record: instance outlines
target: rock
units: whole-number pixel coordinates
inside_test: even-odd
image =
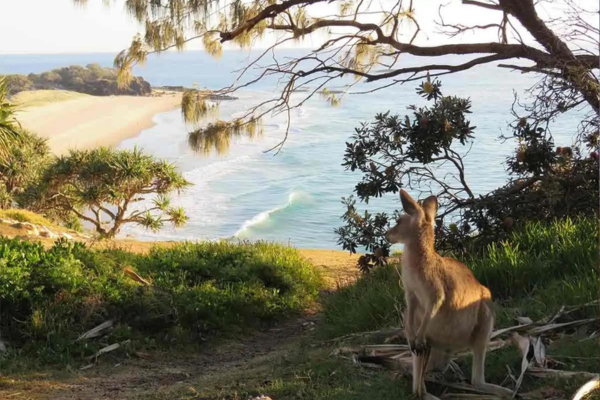
[[[36,225],[30,224],[29,224],[25,226],[25,228],[27,231],[27,235],[32,236],[39,236],[40,234],[40,233]]]
[[[53,239],[58,237],[58,235],[57,235],[44,226],[42,226],[40,231],[39,234],[40,237],[50,238]]]

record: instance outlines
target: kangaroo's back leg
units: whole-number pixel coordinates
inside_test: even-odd
[[[494,316],[488,304],[481,303],[478,318],[478,323],[473,333],[471,346],[473,354],[472,375],[472,385],[485,392],[503,397],[512,397],[512,390],[497,385],[486,383],[485,378],[485,359],[489,338],[493,329],[494,321]]]

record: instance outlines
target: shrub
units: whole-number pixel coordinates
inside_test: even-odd
[[[132,84],[127,87],[121,88],[117,85],[117,72],[112,68],[104,68],[97,64],[90,64],[85,67],[75,65],[67,67],[56,69],[39,74],[19,75],[6,75],[5,78],[9,85],[9,95],[13,95],[20,92],[28,90],[51,89],[62,89],[99,96],[120,95],[127,95],[146,96],[151,94],[152,90],[150,83],[139,77],[132,77]]]
[[[387,113],[376,115],[374,122],[361,124],[346,146],[343,165],[351,171],[360,171],[363,177],[354,187],[355,195],[341,199],[347,210],[342,216],[345,225],[336,230],[339,244],[351,252],[363,247],[369,253],[361,259],[360,268],[365,269],[378,264],[388,255],[389,245],[383,236],[398,214],[359,212],[356,201],[368,204],[370,199],[397,192],[402,188],[438,196],[439,211],[436,217],[436,243],[440,250],[465,253],[484,250],[489,244],[508,237],[513,229],[527,222],[585,215],[592,209],[598,208],[598,129],[575,137],[572,147],[556,147],[547,124],[538,120],[523,118],[511,126],[511,133],[503,140],[513,140],[517,147],[513,154],[509,154],[505,164],[510,178],[501,186],[487,193],[476,193],[468,182],[465,160],[475,140],[475,128],[468,119],[471,109],[470,99],[442,95],[440,81],[427,79],[416,92],[432,103],[427,107],[409,106],[410,114],[404,116]]]
[[[147,255],[137,255],[116,249],[92,250],[81,244],[59,241],[48,251],[41,244],[3,238],[0,242],[0,328],[2,336],[18,347],[22,347],[25,354],[35,354],[42,361],[54,361],[91,355],[102,345],[96,342],[82,343],[74,341],[78,336],[108,319],[113,319],[118,327],[103,341],[103,345],[127,338],[133,339],[133,343],[180,344],[199,343],[198,337],[219,333],[232,333],[245,328],[255,327],[280,317],[303,310],[316,298],[320,285],[320,279],[310,264],[294,250],[280,246],[263,243],[250,244],[184,243],[170,249],[154,249]],[[149,288],[127,277],[123,270],[131,264],[143,278],[153,281]]]
[[[186,223],[187,217],[183,208],[172,206],[169,195],[175,192],[179,192],[190,185],[173,165],[143,153],[139,149],[129,150],[116,150],[102,147],[91,150],[71,150],[69,155],[58,158],[50,164],[39,181],[29,187],[23,198],[23,204],[36,210],[55,213],[66,217],[76,214],[80,219],[91,223],[100,236],[111,238],[115,236],[124,224],[137,224],[156,231],[163,227],[166,222],[178,227]],[[151,204],[143,208],[132,209],[146,199]],[[84,210],[92,211],[87,216]]]

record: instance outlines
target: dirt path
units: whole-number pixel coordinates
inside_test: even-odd
[[[139,400],[147,398],[173,400],[172,393],[184,390],[193,382],[197,384],[200,379],[208,385],[215,379],[223,383],[223,376],[234,385],[236,375],[249,369],[258,371],[284,355],[314,330],[319,318],[317,310],[309,310],[304,316],[285,321],[262,331],[247,333],[237,340],[224,341],[218,344],[207,344],[202,351],[191,353],[169,353],[161,352],[132,354],[126,359],[103,356],[101,362],[94,367],[83,371],[74,368],[58,371],[4,377],[0,373],[0,399],[71,400]],[[324,275],[327,292],[352,281],[356,276],[356,257],[344,252],[331,250],[300,250]]]

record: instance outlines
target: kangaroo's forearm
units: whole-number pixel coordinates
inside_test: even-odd
[[[444,295],[437,297],[435,302],[431,303],[426,306],[424,314],[420,325],[418,328],[416,335],[419,338],[423,338],[427,330],[429,323],[435,316],[439,311],[444,301]]]
[[[407,309],[406,316],[406,320],[404,321],[405,329],[407,334],[407,338],[414,338],[415,334],[415,329],[414,331],[415,323],[415,317],[417,305],[416,298],[411,293],[406,296]]]

